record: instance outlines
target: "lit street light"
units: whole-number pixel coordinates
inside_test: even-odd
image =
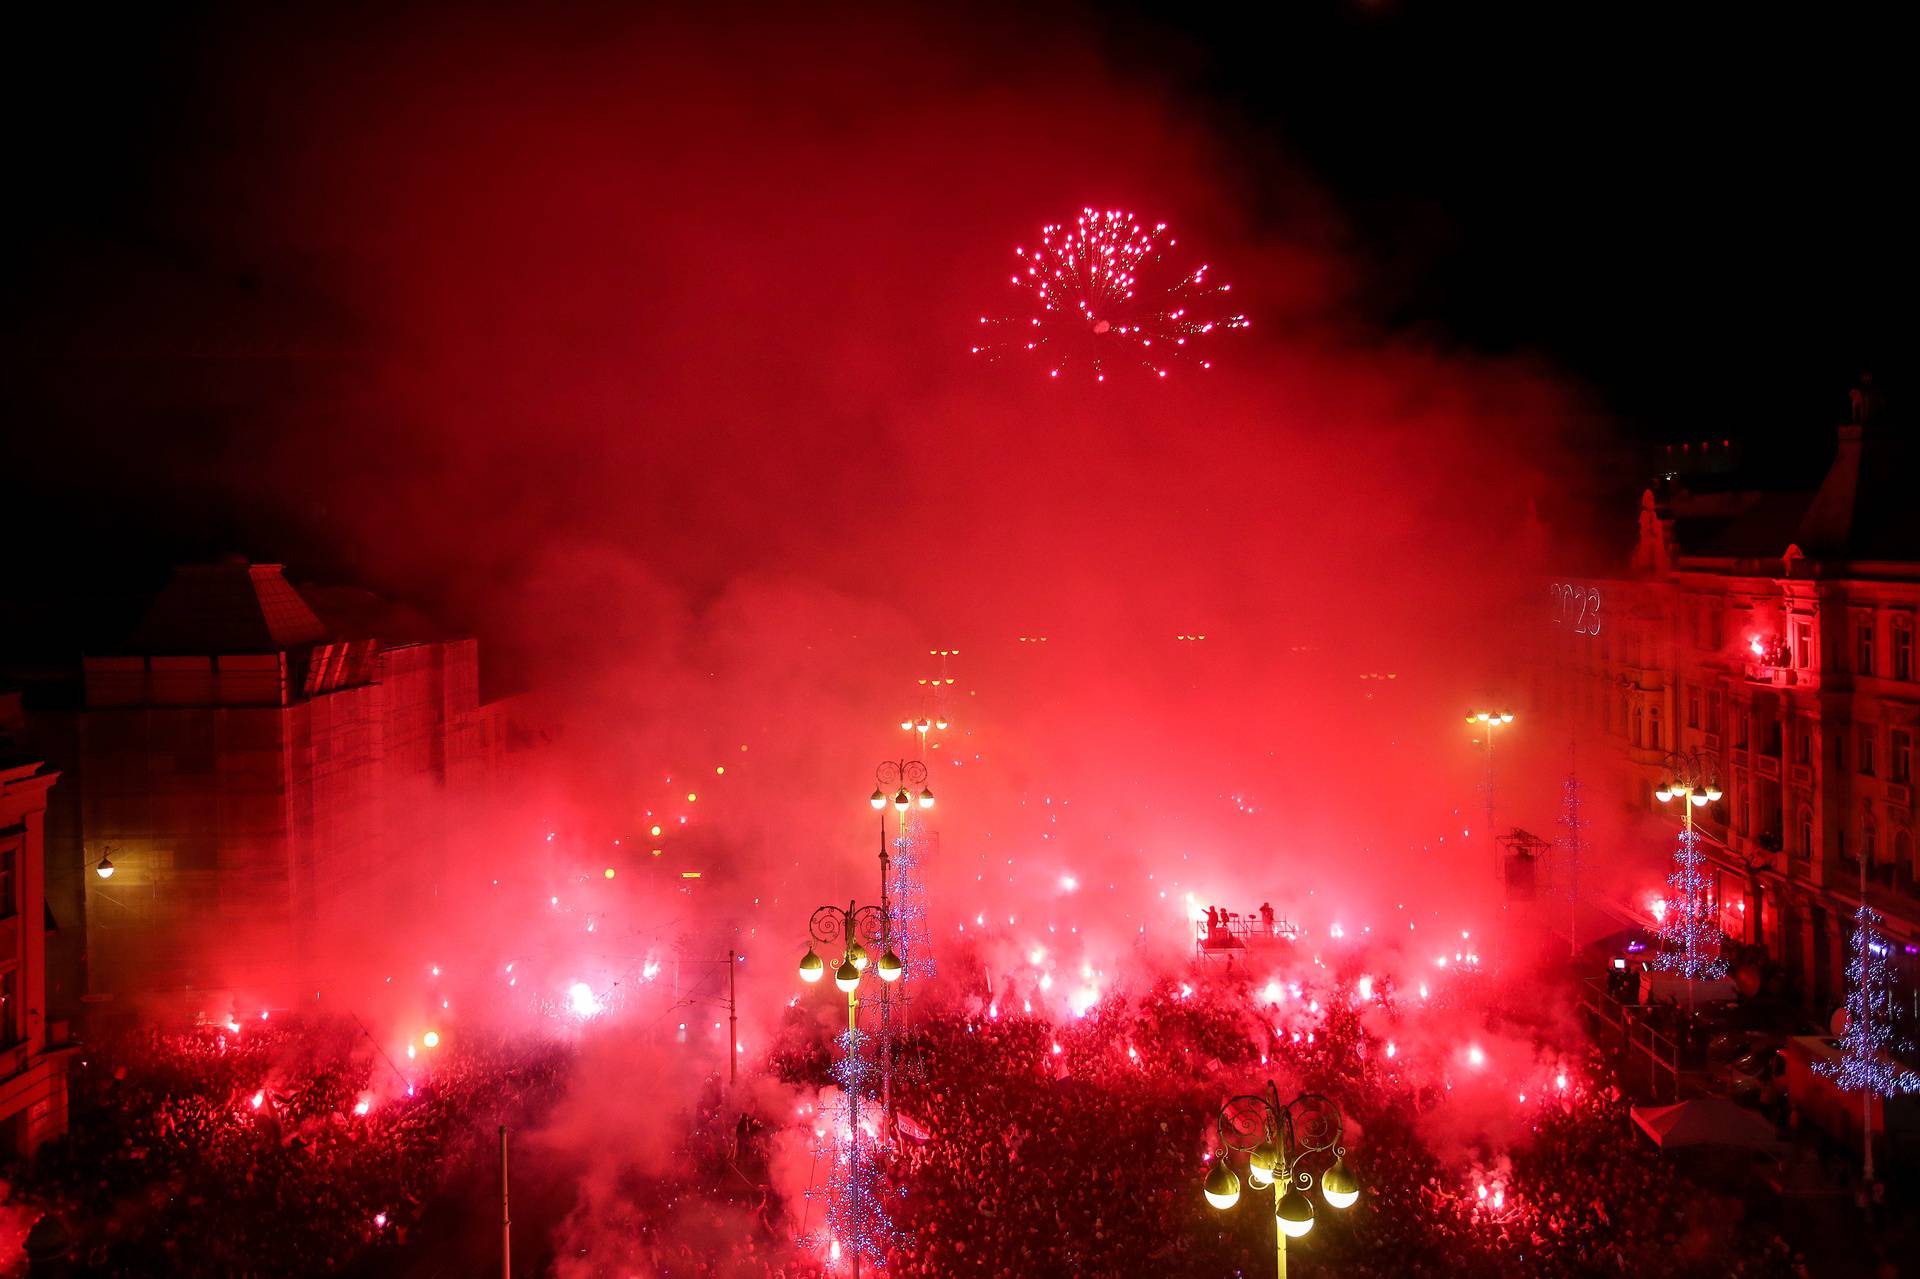
[[[1215,1161],[1202,1187],[1208,1203],[1220,1211],[1231,1209],[1239,1200],[1242,1182],[1232,1163],[1237,1156],[1246,1157],[1248,1181],[1256,1190],[1271,1190],[1274,1201],[1277,1277],[1287,1279],[1287,1239],[1304,1237],[1313,1227],[1317,1213],[1309,1194],[1318,1178],[1321,1197],[1334,1209],[1348,1209],[1359,1199],[1359,1182],[1346,1165],[1342,1137],[1344,1118],[1336,1103],[1321,1094],[1303,1093],[1283,1105],[1271,1079],[1264,1093],[1231,1097],[1223,1106],[1216,1121],[1222,1153]],[[1326,1155],[1334,1162],[1323,1167]]]
[[[1664,779],[1655,790],[1655,798],[1664,805],[1678,799],[1682,802],[1686,847],[1694,848],[1694,825],[1693,810],[1718,801],[1723,793],[1717,782],[1717,774],[1713,758],[1692,748],[1668,754],[1663,762]],[[1690,1017],[1694,1010],[1694,973],[1690,963],[1687,970],[1688,1010]],[[1692,902],[1680,903],[1682,909],[1691,909]]]
[[[1486,824],[1496,875],[1496,886],[1502,885],[1502,862],[1495,827],[1495,782],[1494,749],[1496,732],[1501,726],[1512,723],[1515,717],[1511,710],[1473,710],[1466,715],[1467,724],[1484,726],[1486,747]]]

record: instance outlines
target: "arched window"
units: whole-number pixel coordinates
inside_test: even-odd
[[[1803,807],[1800,813],[1798,851],[1801,856],[1810,858],[1814,851],[1814,828],[1813,815],[1810,807]]]

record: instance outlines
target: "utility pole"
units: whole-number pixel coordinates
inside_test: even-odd
[[[736,1024],[737,1026],[737,1007],[734,970],[737,963],[734,950],[730,949],[728,953],[729,993],[729,1082],[730,1086],[737,1082],[737,1064],[738,1050]]]
[[[501,1250],[502,1279],[511,1279],[510,1218],[508,1168],[508,1128],[502,1123],[499,1127],[500,1150],[501,1236]]]

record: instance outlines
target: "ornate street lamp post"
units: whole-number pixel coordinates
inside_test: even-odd
[[[827,965],[811,943],[817,942],[831,947],[836,941],[844,944],[834,972],[835,985],[848,996],[848,1066],[844,1080],[850,1104],[850,1122],[847,1191],[850,1201],[858,1192],[858,1168],[861,1113],[859,1087],[857,1018],[860,982],[869,965],[868,943],[882,948],[876,967],[884,988],[899,979],[902,969],[900,960],[887,945],[887,917],[883,907],[870,905],[857,908],[851,900],[845,908],[834,905],[820,906],[811,917],[809,927],[811,941],[799,964],[799,976],[809,984],[819,981]],[[854,1277],[859,1278],[861,1243],[854,1239],[850,1248]]]
[[[1323,1094],[1303,1093],[1283,1105],[1272,1079],[1263,1093],[1234,1096],[1223,1105],[1216,1122],[1222,1152],[1212,1166],[1204,1184],[1205,1199],[1222,1212],[1233,1207],[1240,1197],[1241,1181],[1232,1164],[1244,1156],[1248,1170],[1246,1180],[1256,1189],[1271,1189],[1275,1206],[1277,1279],[1287,1279],[1287,1239],[1305,1236],[1314,1226],[1316,1211],[1308,1193],[1318,1181],[1321,1196],[1333,1209],[1349,1209],[1359,1198],[1359,1183],[1345,1163],[1342,1141],[1344,1118],[1338,1106]]]

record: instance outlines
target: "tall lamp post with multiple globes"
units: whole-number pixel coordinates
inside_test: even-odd
[[[1494,749],[1497,730],[1504,725],[1511,724],[1515,717],[1511,710],[1481,710],[1469,711],[1465,718],[1469,725],[1479,725],[1484,728],[1486,748],[1486,823],[1497,883],[1501,883],[1502,869],[1500,847],[1495,828],[1495,774]]]
[[[1324,1095],[1306,1092],[1283,1104],[1271,1079],[1263,1093],[1234,1096],[1222,1106],[1217,1123],[1221,1150],[1204,1182],[1204,1194],[1210,1206],[1223,1211],[1233,1208],[1241,1194],[1241,1178],[1234,1169],[1235,1160],[1245,1158],[1248,1182],[1257,1190],[1271,1190],[1274,1202],[1277,1277],[1286,1279],[1288,1239],[1303,1237],[1314,1227],[1316,1212],[1308,1192],[1318,1183],[1321,1197],[1334,1209],[1348,1209],[1359,1199],[1359,1182],[1346,1165],[1342,1140],[1344,1117],[1338,1106]]]
[[[886,832],[886,810],[890,804],[897,814],[900,839],[906,839],[906,816],[912,808],[930,809],[936,800],[928,784],[928,770],[923,761],[902,759],[882,762],[875,768],[876,787],[869,799],[879,818],[880,910],[883,926],[891,926],[889,870],[890,864]],[[890,992],[884,986],[881,993],[881,1022],[880,1043],[883,1114],[891,1118],[892,1033]],[[920,731],[923,744],[928,721],[913,722],[903,720],[903,727]],[[897,969],[889,983],[901,975]],[[891,943],[890,932],[882,941]]]
[[[846,907],[823,905],[814,912],[809,923],[810,942],[799,964],[799,976],[808,984],[818,983],[826,969],[825,961],[814,947],[814,942],[830,947],[841,942],[841,955],[834,971],[834,984],[847,996],[848,1020],[847,1067],[842,1082],[850,1102],[848,1181],[847,1195],[850,1201],[858,1196],[860,1109],[857,1017],[860,982],[870,966],[869,944],[883,951],[873,966],[885,988],[900,978],[902,964],[887,944],[888,928],[885,907],[869,905],[858,908],[851,900]],[[859,1277],[861,1245],[856,1239],[850,1249],[854,1277]]]
[[[1718,801],[1722,795],[1713,758],[1695,748],[1669,753],[1663,762],[1664,779],[1655,790],[1655,798],[1665,805],[1679,799],[1683,807],[1684,830],[1681,847],[1669,884],[1674,894],[1666,909],[1671,918],[1663,921],[1663,929],[1674,936],[1675,947],[1663,947],[1662,962],[1678,968],[1687,981],[1689,1015],[1694,1012],[1694,983],[1698,977],[1724,974],[1721,963],[1711,936],[1718,934],[1718,924],[1709,917],[1708,885],[1694,827],[1694,810]]]

